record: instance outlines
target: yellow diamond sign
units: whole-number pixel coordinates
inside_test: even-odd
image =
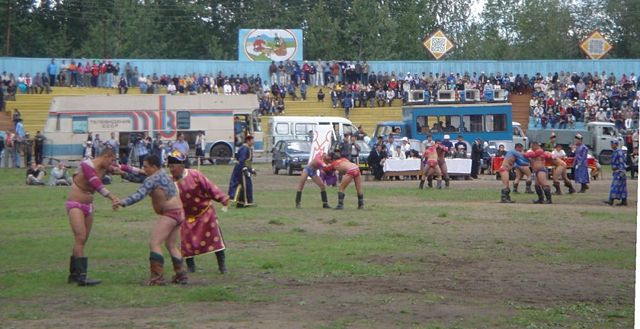
[[[586,55],[592,59],[600,59],[606,55],[613,47],[598,30],[596,30],[590,34],[579,44],[580,48]]]
[[[448,52],[454,47],[453,42],[439,29],[428,37],[427,37],[423,43],[423,45],[431,54],[437,60],[444,56]]]

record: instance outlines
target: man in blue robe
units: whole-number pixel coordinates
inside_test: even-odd
[[[245,138],[245,144],[239,147],[236,153],[236,160],[238,161],[233,170],[230,181],[228,194],[236,202],[236,206],[239,208],[254,206],[253,199],[252,181],[251,176],[256,174],[255,170],[252,167],[252,161],[254,138],[250,135]]]
[[[588,169],[588,161],[587,163],[588,150],[587,146],[582,143],[583,136],[579,133],[575,135],[575,143],[576,147],[574,160],[573,165],[573,171],[574,179],[577,184],[581,184],[581,188],[577,193],[585,193],[589,187],[588,185],[590,181]]]
[[[616,205],[623,206],[627,206],[627,196],[626,165],[625,161],[626,157],[625,151],[619,148],[619,140],[611,140],[611,148],[614,150],[611,161],[612,173],[612,179],[608,201],[603,201],[612,206],[615,199],[619,199],[621,201]]]

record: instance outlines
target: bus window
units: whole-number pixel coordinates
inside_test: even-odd
[[[358,130],[353,126],[349,124],[344,124],[343,126],[343,130],[345,134],[348,133],[354,135],[356,134]]]
[[[275,131],[277,135],[289,135],[289,124],[287,123],[277,123]]]
[[[459,127],[461,126],[461,123],[460,116],[456,115],[447,115],[442,117],[444,120],[444,132],[457,132]]]
[[[298,136],[307,136],[309,132],[310,130],[311,132],[314,128],[315,124],[309,123],[296,123],[295,126],[295,134]]]
[[[465,115],[464,114],[462,123],[458,130],[461,132],[482,132],[483,130],[483,116],[481,115]]]
[[[176,114],[177,129],[180,130],[189,130],[190,128],[190,112],[188,111],[178,111]]]
[[[88,117],[86,116],[73,116],[72,119],[72,132],[75,134],[88,133]]]
[[[506,131],[507,122],[506,121],[506,115],[504,114],[490,114],[485,116],[485,131],[488,132],[502,132]]]

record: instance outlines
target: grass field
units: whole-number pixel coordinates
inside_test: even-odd
[[[611,174],[605,171],[603,180],[594,181],[586,194],[554,196],[554,205],[533,205],[529,194],[512,195],[517,204],[498,204],[500,184],[490,175],[475,181],[453,181],[450,190],[418,190],[416,181],[365,182],[366,210],[356,211],[355,191],[348,189],[345,211],[322,210],[318,188],[309,182],[303,196],[303,209],[294,209],[296,176],[272,175],[267,165],[258,165],[259,176],[254,180],[257,207],[218,212],[227,245],[228,275],[217,274],[214,254],[197,257],[198,272],[191,274],[188,286],[145,287],[140,284],[148,277],[148,238],[154,219],[149,201],[113,213],[107,200],[97,196],[94,228],[87,247],[91,276],[104,282],[90,289],[66,284],[72,238],[64,208],[67,188],[24,186],[24,170],[0,169],[0,255],[0,327],[5,328],[470,328],[632,328],[633,322],[637,180],[630,180],[630,207],[610,207],[605,205]],[[202,168],[223,190],[227,189],[231,165]],[[138,186],[116,180],[109,188],[121,197],[134,191]],[[329,187],[330,204],[335,205],[338,191]]]

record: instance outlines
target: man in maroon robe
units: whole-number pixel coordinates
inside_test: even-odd
[[[213,206],[213,200],[223,205],[222,211],[226,212],[230,197],[223,192],[202,173],[193,169],[185,169],[184,164],[186,157],[178,151],[173,151],[168,158],[168,167],[177,186],[183,205],[186,219],[181,226],[181,250],[190,272],[195,272],[195,262],[193,257],[212,252],[216,254],[219,270],[223,275],[227,271],[225,263],[225,245],[219,224],[215,208]]]

